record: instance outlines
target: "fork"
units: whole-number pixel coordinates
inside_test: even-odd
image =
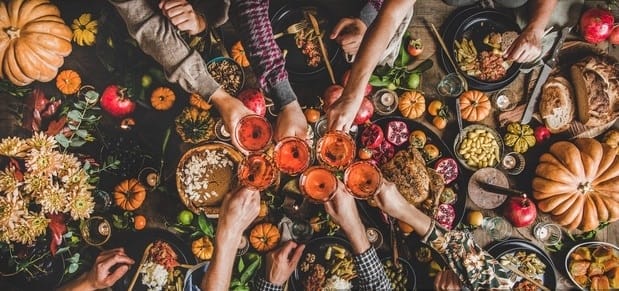
[[[295,23],[286,28],[286,30],[282,32],[278,33],[273,36],[274,39],[277,39],[287,34],[295,34],[299,32],[305,28],[305,24],[302,22],[297,22],[299,23]]]

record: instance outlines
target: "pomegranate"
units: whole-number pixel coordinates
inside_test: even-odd
[[[610,43],[614,45],[619,45],[619,24],[616,24],[611,32],[609,39]]]
[[[350,77],[351,70],[349,68],[342,76],[341,82],[342,86],[346,86]],[[364,93],[364,97],[370,95],[373,89],[373,87],[368,83],[366,86]]]
[[[113,116],[118,118],[123,117],[131,113],[135,110],[136,104],[130,97],[126,88],[113,84],[106,87],[103,92],[100,101],[101,107],[108,113]]]
[[[374,106],[371,101],[367,98],[364,97],[362,101],[361,105],[353,121],[354,124],[359,125],[363,124],[369,121],[373,115],[374,111]]]
[[[504,209],[504,216],[516,227],[525,227],[531,225],[535,221],[537,214],[536,205],[525,195],[518,197],[510,197]]]
[[[249,88],[244,90],[238,94],[238,99],[241,100],[244,105],[258,115],[265,116],[266,112],[266,107],[265,98],[261,91],[253,88]]]
[[[376,148],[380,146],[384,139],[384,135],[381,127],[375,124],[371,124],[371,125],[364,129],[361,135],[361,144],[367,148],[372,149]]]
[[[326,111],[329,106],[330,106],[341,97],[344,89],[345,88],[339,85],[335,84],[326,88],[324,92],[322,97],[323,99],[324,108],[322,108]]]
[[[445,181],[444,184],[448,184],[452,182],[457,179],[459,173],[457,163],[453,158],[443,158],[436,162],[435,167],[436,172],[442,175]]]
[[[389,122],[387,126],[387,140],[391,143],[397,146],[401,145],[407,141],[409,137],[409,130],[406,124],[402,121],[395,120]]]
[[[390,143],[388,141],[384,140],[378,148],[372,149],[372,159],[376,161],[379,165],[381,165],[390,161],[393,157],[395,154],[395,150],[394,146]]]
[[[434,216],[435,219],[437,223],[443,227],[449,230],[451,229],[456,216],[455,208],[452,205],[448,204],[440,204],[437,211]]]
[[[586,41],[595,44],[599,43],[605,40],[610,36],[613,29],[614,21],[614,17],[611,11],[603,9],[597,8],[592,8],[584,12],[580,19],[580,28],[582,35]]]

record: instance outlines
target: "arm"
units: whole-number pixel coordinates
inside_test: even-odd
[[[184,31],[193,36],[206,30],[207,24],[205,17],[186,0],[161,0],[159,3],[159,7],[172,24],[182,31]]]
[[[103,289],[110,287],[115,284],[117,280],[121,278],[129,270],[129,266],[135,262],[125,254],[123,249],[118,248],[101,252],[96,259],[92,269],[88,272],[60,287],[57,291],[83,291]],[[114,266],[120,264],[120,265],[114,272],[110,272],[110,269]]]
[[[348,131],[361,104],[366,84],[367,84],[372,73],[396,31],[407,15],[413,8],[415,0],[385,0],[378,15],[368,30],[364,37],[351,69],[350,77],[341,97],[331,106],[327,113],[328,123],[328,129],[333,130],[338,129]]]
[[[534,0],[531,8],[531,18],[523,31],[506,52],[506,58],[520,63],[532,61],[539,57],[541,50],[541,43],[546,25],[547,25],[558,0]]]
[[[260,208],[260,196],[258,191],[247,189],[249,188],[242,188],[236,192],[231,193],[227,195],[222,205],[215,240],[215,248],[212,260],[208,269],[201,283],[201,290],[228,290],[229,285],[237,249],[243,232],[257,216]]]

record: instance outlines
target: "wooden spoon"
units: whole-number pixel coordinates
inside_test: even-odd
[[[136,269],[136,271],[133,277],[127,290],[127,291],[131,291],[133,288],[136,282],[140,272],[142,266],[146,261],[146,260],[148,257],[148,253],[151,248],[153,245],[153,243],[149,243],[145,249],[140,262]]]

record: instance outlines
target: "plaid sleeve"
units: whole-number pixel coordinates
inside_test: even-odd
[[[358,276],[360,283],[359,290],[391,290],[390,285],[390,281],[387,276],[384,268],[374,248],[370,247],[368,250],[358,255],[354,256],[354,260]]]
[[[267,281],[264,277],[260,276],[259,277],[257,281],[256,288],[256,289],[260,291],[281,291],[283,290],[283,286],[273,284]]]

